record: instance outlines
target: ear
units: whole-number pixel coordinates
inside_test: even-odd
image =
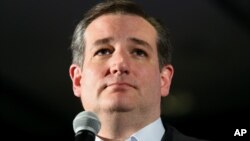
[[[71,78],[73,86],[73,91],[75,96],[80,97],[81,93],[81,84],[80,82],[82,77],[81,74],[81,68],[77,65],[76,64],[72,64],[69,69],[70,78]]]
[[[163,66],[163,67],[161,71],[161,95],[162,97],[166,97],[169,93],[172,80],[173,75],[174,73],[174,69],[172,65],[167,65]]]

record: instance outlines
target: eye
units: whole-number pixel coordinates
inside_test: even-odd
[[[98,50],[97,50],[94,55],[94,56],[98,55],[99,56],[109,55],[112,54],[113,51],[111,49],[103,48]]]
[[[146,52],[144,50],[140,49],[134,49],[132,52],[133,55],[141,57],[147,57],[148,56]]]

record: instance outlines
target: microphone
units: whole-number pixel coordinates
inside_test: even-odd
[[[73,127],[75,134],[75,141],[95,141],[95,137],[98,132],[99,132],[101,125],[101,124],[96,114],[92,112],[87,111],[83,111],[79,113],[78,113],[74,119],[73,122]]]

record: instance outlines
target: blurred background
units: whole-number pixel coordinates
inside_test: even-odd
[[[175,71],[171,92],[167,99],[164,107],[165,117],[172,125],[185,134],[205,139],[214,140],[228,139],[235,140],[243,140],[250,136],[249,116],[250,100],[250,27],[250,0],[185,0],[163,1],[157,0],[151,1],[137,0],[148,13],[162,19],[170,30],[172,43],[174,47],[173,63]],[[71,53],[69,49],[72,34],[76,25],[88,8],[102,0],[75,0],[71,1],[61,0],[2,0],[0,7],[1,14],[0,71],[0,120],[1,130],[0,134],[1,140],[6,136],[8,140],[23,139],[27,140],[42,139],[48,140],[53,139],[75,140],[72,125],[73,119],[78,112],[82,111],[80,100],[73,95],[71,81],[68,74],[68,70],[71,63]],[[235,129],[248,129],[249,133],[242,137],[234,137]]]

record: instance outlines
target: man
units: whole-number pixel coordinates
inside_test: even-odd
[[[152,17],[145,14],[138,5],[131,1],[125,0],[109,0],[98,4],[86,13],[85,17],[78,25],[74,33],[71,47],[73,55],[73,62],[69,70],[73,85],[74,94],[81,99],[83,107],[87,111],[91,111],[97,114],[101,122],[101,128],[95,140],[115,140],[158,141],[162,140],[173,141],[181,140],[194,141],[195,139],[182,134],[172,127],[168,126],[164,127],[161,118],[161,98],[167,96],[169,92],[174,70],[171,64],[171,47],[169,42],[169,38],[166,31],[162,25]]]

